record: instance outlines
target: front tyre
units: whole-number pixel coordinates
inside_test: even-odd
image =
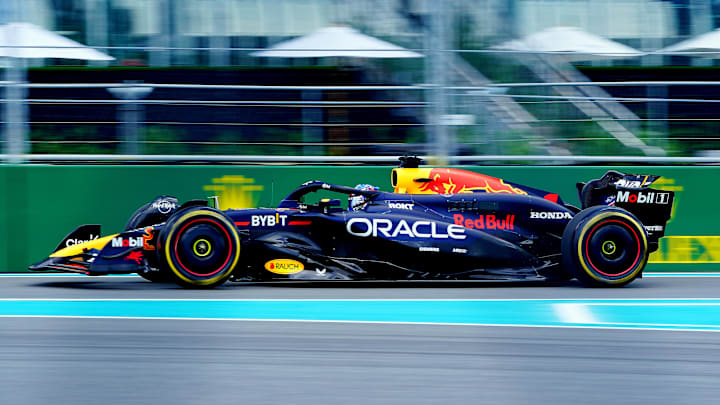
[[[598,206],[587,209],[570,221],[563,234],[562,249],[564,267],[584,285],[596,287],[610,287],[627,285],[641,274],[648,260],[647,234],[641,223],[634,215],[620,208],[604,206]]]
[[[160,236],[160,254],[173,281],[184,287],[193,288],[211,288],[222,284],[229,278],[238,261],[240,253],[240,240],[233,223],[219,211],[204,207],[193,207],[178,212],[169,219]]]

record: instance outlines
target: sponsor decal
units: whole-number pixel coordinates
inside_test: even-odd
[[[670,199],[670,194],[665,192],[644,192],[640,191],[636,192],[626,191],[619,191],[617,195],[616,202],[623,203],[654,204],[668,204]]]
[[[304,265],[300,262],[290,259],[275,259],[265,263],[264,268],[269,271],[273,273],[278,274],[285,275],[298,273],[304,270]]]
[[[317,275],[324,276],[326,275],[327,269],[325,268],[319,269],[321,268],[316,268],[315,271]]]
[[[177,206],[173,201],[167,200],[161,200],[152,203],[152,207],[156,209],[162,214],[167,214],[171,212],[173,210],[177,208]]]
[[[138,265],[142,264],[143,256],[142,252],[140,251],[133,251],[125,257],[125,260],[130,260],[135,261]]]
[[[96,235],[90,234],[88,239],[87,240],[77,239],[74,238],[66,240],[65,244],[65,248],[66,247],[77,245],[83,243],[89,242],[95,240],[99,238],[99,235]]]
[[[391,202],[388,202],[388,204],[389,208],[394,209],[412,210],[414,207],[414,203]]]
[[[654,225],[652,226],[644,226],[647,232],[660,232],[664,230],[664,226],[658,225]]]
[[[572,215],[567,212],[542,212],[530,211],[530,219],[571,219]]]
[[[448,239],[462,240],[466,238],[465,229],[461,226],[449,224],[443,232],[443,225],[432,221],[415,221],[409,222],[402,220],[395,222],[389,219],[381,218],[351,218],[346,225],[347,232],[353,235],[361,237],[367,237],[371,236],[376,237],[379,235],[389,238],[395,238],[402,235],[412,238],[435,239]]]
[[[476,219],[475,217],[467,218],[461,214],[454,214],[453,216],[454,224],[472,229],[509,230],[514,230],[514,221],[515,215],[507,215],[502,219],[494,215],[479,215]]]
[[[155,246],[151,244],[152,240],[154,239],[154,235],[153,233],[154,227],[149,227],[144,229],[143,240],[143,249],[146,250],[155,250]]]
[[[287,215],[280,215],[276,213],[275,215],[252,215],[250,223],[252,227],[272,227],[277,225],[284,226],[286,225]]]
[[[618,187],[631,188],[642,188],[644,182],[639,181],[635,181],[624,179],[620,179],[615,182],[614,181],[614,185]]]
[[[611,195],[611,196],[606,197],[604,201],[605,205],[614,205],[615,201],[616,201],[616,197],[615,195]]]
[[[467,249],[461,248],[453,248],[452,251],[454,253],[466,254],[467,253]]]
[[[438,252],[441,250],[437,247],[419,247],[419,251],[422,252]]]
[[[141,247],[145,244],[142,236],[139,237],[117,237],[113,238],[111,242],[111,246],[115,248],[118,247]]]

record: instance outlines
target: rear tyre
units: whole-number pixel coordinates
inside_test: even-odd
[[[176,213],[169,219],[160,236],[159,254],[162,262],[167,268],[167,272],[173,281],[184,287],[193,288],[212,288],[222,284],[229,278],[238,261],[240,253],[240,240],[234,225],[227,217],[217,210],[204,207],[192,207]]]
[[[605,206],[596,206],[585,210],[570,221],[563,234],[562,247],[563,263],[566,269],[584,285],[595,287],[616,287],[628,284],[640,275],[648,260],[647,234],[641,223],[634,215],[620,208]]]

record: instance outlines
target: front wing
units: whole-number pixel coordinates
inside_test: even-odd
[[[80,273],[88,275],[98,275],[132,273],[140,273],[152,270],[146,255],[150,254],[154,255],[156,238],[157,233],[154,227],[149,227],[111,235],[64,247],[60,246],[54,253],[44,260],[30,266],[29,269],[33,271],[66,271]],[[88,236],[76,233],[84,227],[80,227],[64,239],[80,239]]]

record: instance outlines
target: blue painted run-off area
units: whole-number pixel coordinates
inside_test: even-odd
[[[720,331],[720,299],[576,300],[325,300],[58,300],[8,300],[0,300],[0,317],[66,317],[216,319],[365,322],[461,324],[492,325],[644,328],[707,330]]]

